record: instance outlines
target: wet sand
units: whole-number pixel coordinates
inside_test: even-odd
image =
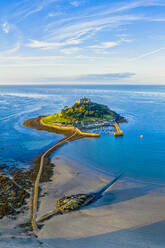
[[[53,248],[76,248],[85,248],[83,247],[93,248],[164,248],[165,244],[165,237],[164,233],[165,225],[165,185],[161,184],[155,184],[132,180],[127,178],[122,178],[115,184],[111,190],[106,192],[102,198],[90,205],[79,210],[62,215],[54,216],[43,223],[43,227],[38,233],[38,238],[24,234],[18,226],[14,229],[11,225],[9,230],[5,229],[2,221],[0,225],[0,247],[7,248],[16,247],[20,248],[25,247],[40,248],[38,247]],[[114,177],[109,177],[96,171],[69,159],[59,156],[55,156],[52,161],[55,165],[53,178],[51,182],[41,184],[42,190],[38,213],[38,217],[56,208],[57,199],[65,195],[69,195],[79,193],[86,193],[96,191],[106,185]]]
[[[165,246],[165,237],[164,233],[165,223],[165,213],[164,209],[165,203],[165,185],[161,184],[155,184],[131,180],[127,178],[123,178],[114,185],[110,192],[108,190],[101,199],[94,203],[77,211],[61,215],[55,216],[45,222],[43,227],[38,234],[39,239],[51,247],[87,247],[91,248],[96,247],[130,248],[134,247],[141,248],[156,248]],[[54,157],[53,160],[56,166],[54,176],[51,183],[43,184],[43,193],[47,194],[41,199],[38,217],[56,208],[56,200],[65,195],[80,193],[86,193],[95,191],[101,188],[108,183],[111,178],[94,171],[66,158],[60,157]]]

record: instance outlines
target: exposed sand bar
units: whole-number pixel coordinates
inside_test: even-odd
[[[85,248],[139,248],[165,248],[165,237],[164,233],[165,227],[165,185],[161,184],[155,184],[137,181],[133,179],[123,178],[112,188],[110,192],[106,192],[103,198],[83,209],[63,215],[55,216],[44,222],[44,226],[38,233],[39,238],[29,237],[17,226],[13,227],[13,220],[5,219],[0,222],[0,247],[7,248],[49,248]],[[55,208],[57,199],[64,195],[80,193],[85,193],[98,190],[109,182],[110,178],[96,171],[94,171],[74,161],[58,156],[53,158],[56,166],[54,170],[54,175],[51,182],[42,184],[42,195],[46,195],[40,198],[40,203],[38,215],[39,217]],[[23,216],[16,221],[22,223]]]
[[[163,248],[165,244],[165,237],[164,233],[165,227],[165,213],[164,209],[165,203],[165,185],[161,184],[154,184],[132,180],[125,178],[119,181],[110,191],[105,193],[104,197],[96,202],[80,210],[59,216],[55,216],[45,222],[43,227],[38,234],[41,241],[49,245],[49,247],[77,247],[82,248],[86,247],[93,248],[93,247],[104,248],[108,247],[117,248]],[[54,161],[56,165],[52,182],[44,184],[42,188],[46,195],[41,199],[38,215],[39,217],[55,208],[57,199],[64,195],[96,191],[105,185],[111,178],[83,166],[78,163],[62,157],[54,157]]]
[[[24,126],[28,127],[29,128],[33,128],[39,130],[44,130],[50,132],[54,132],[58,134],[61,134],[67,137],[72,136],[76,129],[77,134],[83,137],[91,137],[93,138],[100,137],[100,134],[81,132],[78,128],[74,128],[74,126],[66,126],[66,127],[54,125],[47,124],[43,123],[42,118],[42,116],[38,116],[40,117],[33,118],[28,120],[24,122]]]

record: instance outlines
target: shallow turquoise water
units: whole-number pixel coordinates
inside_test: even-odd
[[[23,127],[22,123],[26,119],[40,115],[45,115],[59,111],[63,106],[72,104],[78,98],[84,95],[89,97],[94,101],[106,104],[111,108],[124,116],[128,119],[128,123],[121,124],[121,128],[124,132],[124,137],[120,138],[114,138],[113,134],[102,134],[99,139],[83,139],[67,144],[55,153],[59,155],[64,155],[77,160],[88,165],[93,166],[106,172],[107,173],[124,171],[127,176],[148,180],[165,182],[165,87],[163,86],[104,86],[97,86],[93,85],[91,86],[13,86],[1,86],[0,89],[0,130],[1,134],[0,153],[0,163],[5,163],[11,166],[26,167],[30,165],[34,157],[61,138],[60,136],[47,132],[34,130]],[[144,138],[140,139],[142,133]]]

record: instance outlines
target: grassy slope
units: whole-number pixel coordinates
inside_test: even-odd
[[[55,114],[47,116],[42,118],[42,121],[46,124],[54,124],[52,123],[56,122],[60,123],[68,121],[68,119],[62,117],[61,113],[57,113],[59,114]]]
[[[52,124],[56,122],[56,123],[69,122],[71,121],[67,118],[63,118],[59,112],[59,114],[55,114],[47,116],[42,118],[42,121],[46,124]],[[102,118],[90,117],[85,118],[79,121],[93,121],[106,120],[110,120],[114,118],[114,117],[110,115],[106,115],[102,120]]]
[[[112,111],[105,105],[104,105],[91,102],[87,104],[81,103],[83,104],[78,104],[76,103],[72,106],[65,109],[66,110],[63,109],[61,113],[59,113],[47,116],[42,118],[42,120],[45,124],[62,123],[69,124],[67,123],[72,123],[76,121],[82,122],[89,121],[109,120],[114,119],[115,115],[118,115],[113,111]],[[82,118],[80,114],[80,112],[82,114]],[[86,112],[90,114],[89,115],[87,114],[86,113]]]

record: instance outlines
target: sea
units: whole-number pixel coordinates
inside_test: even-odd
[[[91,85],[56,85],[4,86],[0,85],[0,164],[4,164],[10,167],[23,168],[27,168],[31,166],[35,158],[49,147],[62,138],[62,135],[59,135],[45,131],[34,130],[23,126],[23,122],[28,119],[42,115],[47,115],[59,112],[63,107],[72,105],[75,101],[83,96],[89,97],[92,101],[106,105],[113,110],[125,117],[128,122],[119,124],[124,133],[124,136],[114,138],[113,131],[99,130],[95,130],[101,133],[101,138],[85,138],[66,144],[51,155],[64,156],[79,162],[84,165],[103,172],[108,175],[123,173],[129,178],[153,182],[165,183],[165,86],[147,85]]]

